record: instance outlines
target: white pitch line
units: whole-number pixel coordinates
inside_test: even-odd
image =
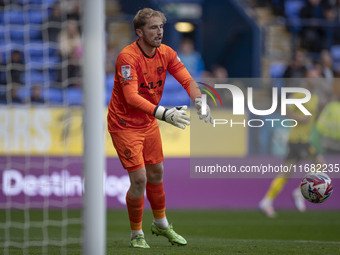
[[[207,240],[207,239],[214,240],[219,239],[225,241],[231,241],[254,242],[285,242],[290,243],[288,242],[296,243],[300,243],[323,244],[340,245],[340,241],[328,241],[310,240],[285,240],[267,239],[242,239],[224,238],[207,238],[201,237],[202,239]]]

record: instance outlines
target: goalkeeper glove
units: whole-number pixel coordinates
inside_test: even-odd
[[[179,128],[184,129],[185,129],[186,125],[190,125],[190,116],[188,116],[186,112],[187,106],[185,105],[183,106],[179,106],[171,108],[166,108],[162,106],[158,106],[155,108],[154,115],[157,119],[165,121]]]
[[[206,123],[209,122],[212,124],[213,124],[213,118],[211,114],[211,111],[209,105],[206,104],[206,113],[204,116],[202,113],[202,98],[198,97],[194,100],[194,101],[196,109],[197,109],[197,114],[198,114],[200,119],[201,119],[202,121],[203,117]]]

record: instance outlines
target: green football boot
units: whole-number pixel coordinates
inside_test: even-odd
[[[150,247],[146,242],[144,236],[140,234],[136,235],[133,239],[131,239],[130,243],[133,248],[150,248]]]
[[[156,234],[156,236],[160,235],[166,237],[173,246],[174,244],[181,245],[186,245],[187,243],[187,241],[180,235],[176,233],[173,229],[173,228],[172,224],[169,224],[167,228],[163,229],[158,227],[153,223],[152,222],[151,229],[152,234]]]

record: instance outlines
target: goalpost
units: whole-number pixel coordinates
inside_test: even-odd
[[[103,186],[105,167],[104,136],[105,129],[104,74],[104,55],[105,51],[104,24],[105,17],[104,6],[105,1],[81,0],[83,19],[79,19],[79,13],[68,13],[71,7],[77,9],[77,6],[70,6],[77,1],[59,0],[4,0],[0,7],[0,254],[77,254],[82,253],[104,255],[106,250],[106,210]],[[61,30],[68,26],[71,14],[74,25],[81,26],[82,42],[82,50],[76,53],[82,56],[82,77],[73,77],[69,68],[72,60],[60,57],[60,46],[56,38],[53,39],[53,30]],[[57,12],[59,7],[59,19],[49,19]],[[37,92],[38,98],[30,97]]]
[[[95,1],[91,0],[84,0],[84,12],[83,16],[84,38],[84,114],[84,171],[85,183],[84,206],[84,254],[89,255],[97,254],[100,255],[105,255],[105,229],[106,216],[105,211],[106,209],[103,189],[104,171],[105,168],[104,163],[104,123],[103,119],[104,111],[104,51],[105,47],[104,40],[104,0]]]

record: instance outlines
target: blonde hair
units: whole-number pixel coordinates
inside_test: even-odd
[[[144,26],[149,18],[154,17],[159,17],[162,19],[163,23],[164,24],[165,24],[167,20],[165,16],[162,12],[154,10],[150,8],[145,8],[140,10],[139,10],[133,20],[133,22],[135,30],[140,28]]]

